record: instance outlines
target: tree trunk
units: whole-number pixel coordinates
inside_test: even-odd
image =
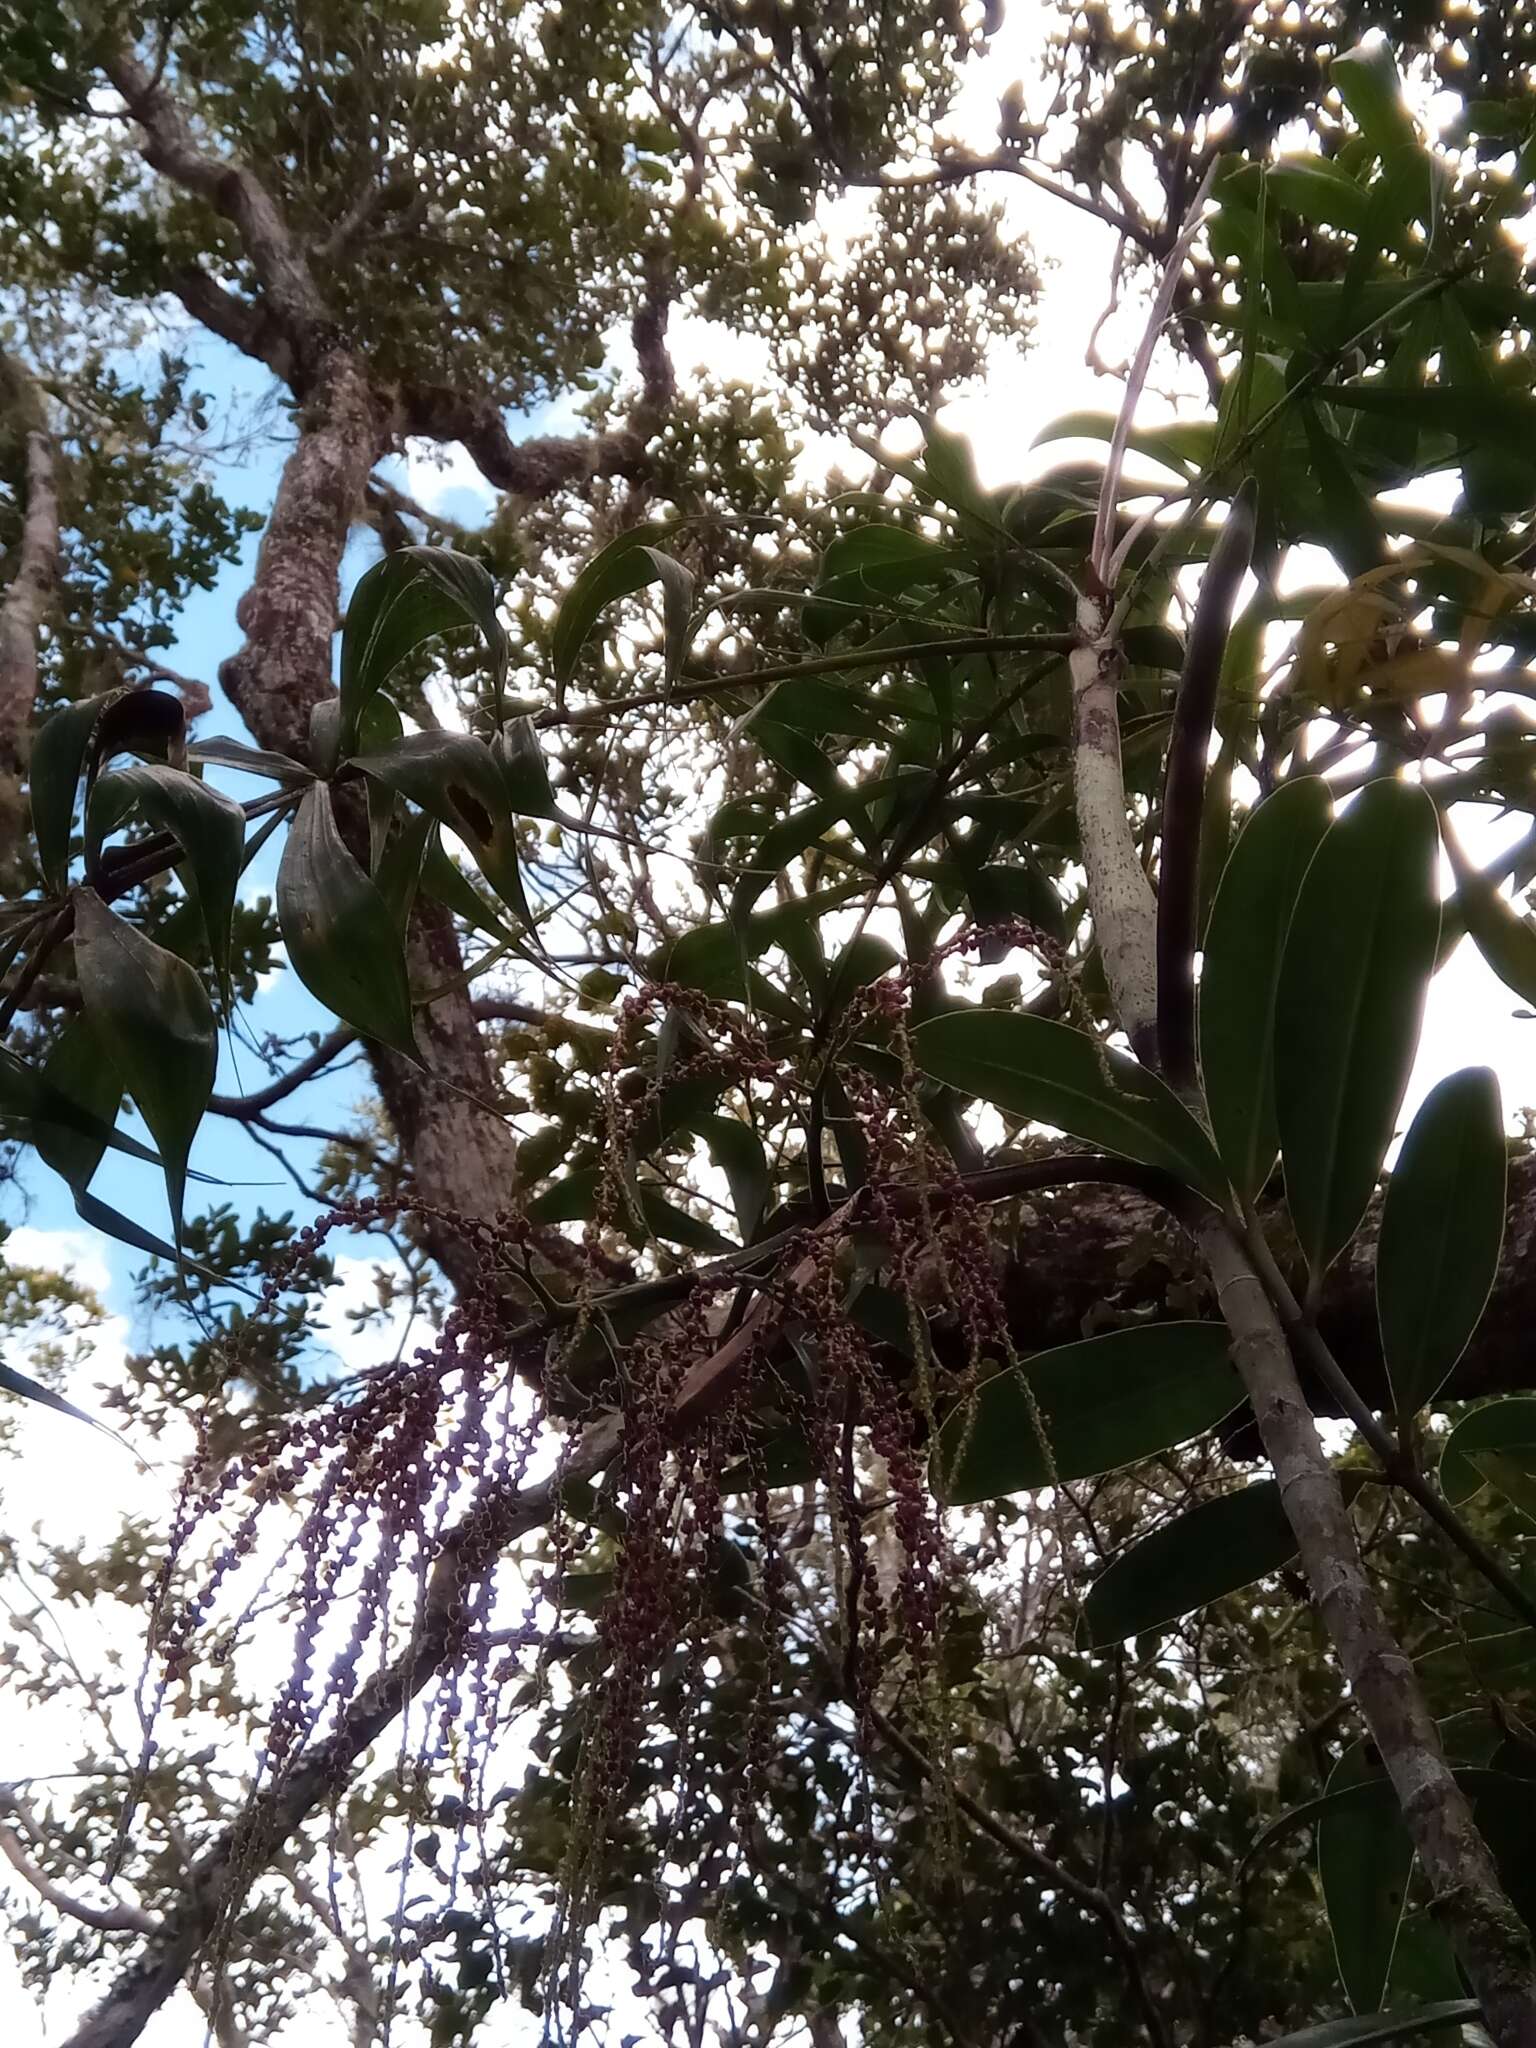
[[[307,754],[311,711],[333,694],[332,651],[338,617],[340,564],[353,523],[361,515],[371,468],[387,445],[391,425],[355,356],[338,348],[324,358],[306,405],[298,442],[285,465],[253,579],[236,612],[247,639],[221,669],[221,682],[260,745],[301,758]],[[496,1089],[467,990],[454,989],[420,1013],[418,1036],[426,1071],[375,1045],[369,1049],[375,1081],[405,1155],[413,1187],[425,1204],[487,1218],[511,1200],[516,1144],[504,1120],[488,1107]],[[457,980],[464,965],[450,914],[433,902],[417,899],[406,952],[413,990],[441,987]],[[423,1240],[455,1285],[462,1285],[473,1267],[472,1253],[460,1234],[428,1215]]]

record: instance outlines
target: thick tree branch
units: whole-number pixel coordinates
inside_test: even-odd
[[[350,1047],[358,1043],[358,1034],[348,1027],[340,1027],[325,1035],[310,1053],[273,1081],[245,1096],[233,1097],[215,1094],[210,1097],[208,1106],[213,1113],[240,1120],[252,1120],[327,1070]]]
[[[261,746],[304,758],[311,712],[331,694],[331,648],[337,622],[340,561],[353,523],[363,516],[371,470],[400,432],[393,401],[382,403],[360,356],[341,342],[308,259],[271,196],[250,170],[208,154],[164,82],[121,45],[107,45],[99,62],[142,132],[145,161],[235,225],[261,290],[261,307],[251,318],[269,324],[293,354],[292,385],[306,402],[297,445],[285,464],[252,584],[236,611],[246,641],[220,670],[226,691]],[[417,901],[406,941],[411,985],[453,990],[418,1013],[418,1039],[427,1072],[381,1050],[372,1055],[379,1090],[428,1210],[489,1216],[506,1202],[515,1181],[515,1141],[502,1119],[475,1106],[495,1093],[492,1078],[462,979],[462,961],[450,913],[428,901]],[[427,1220],[427,1245],[456,1286],[472,1278],[475,1262],[467,1244],[441,1220]],[[193,286],[194,303],[227,325],[246,324],[246,345],[265,351],[267,327],[250,327],[236,302],[204,281]],[[499,412],[489,404],[470,407],[482,438],[509,443]]]
[[[0,404],[10,413],[21,449],[24,484],[22,528],[13,571],[0,597],[0,768],[19,773],[26,729],[33,711],[38,685],[38,637],[47,600],[58,574],[60,554],[60,517],[55,448],[37,388],[24,367],[7,354],[0,353]]]
[[[322,358],[297,444],[284,467],[253,581],[236,611],[246,643],[220,670],[225,688],[261,746],[301,757],[306,753],[311,711],[332,694],[331,653],[337,618],[340,560],[353,522],[362,510],[372,468],[389,435],[361,366],[350,352],[337,348]],[[515,1183],[515,1138],[501,1118],[476,1105],[494,1098],[494,1082],[469,997],[461,984],[463,963],[450,913],[419,897],[406,940],[411,986],[452,991],[418,1011],[418,1039],[425,1071],[379,1048],[371,1054],[377,1085],[427,1209],[488,1217],[505,1204]],[[428,1248],[457,1287],[473,1277],[474,1256],[457,1232],[430,1215],[423,1229]]]
[[[183,264],[168,274],[167,286],[191,318],[244,354],[267,365],[285,383],[291,383],[295,373],[295,354],[292,345],[264,310],[229,291],[195,265]]]
[[[638,483],[651,471],[646,444],[675,398],[675,376],[666,341],[672,279],[670,265],[659,252],[647,262],[645,289],[630,325],[641,385],[626,425],[596,436],[544,436],[518,444],[508,432],[504,411],[492,398],[468,395],[448,386],[420,383],[406,384],[400,395],[402,430],[406,435],[463,445],[489,484],[512,495],[534,500],[547,498],[560,489],[602,477],[619,476]]]
[[[527,499],[544,499],[563,488],[601,477],[640,478],[649,468],[643,436],[628,427],[598,436],[544,436],[520,443],[513,441],[502,408],[491,398],[468,395],[447,386],[416,383],[405,386],[401,393],[401,425],[405,436],[462,444],[487,482],[497,489]]]
[[[156,1917],[127,1901],[115,1900],[110,1905],[96,1905],[75,1898],[58,1885],[34,1861],[13,1829],[0,1821],[0,1852],[18,1874],[43,1902],[62,1914],[98,1931],[135,1934],[157,1937],[163,1932],[162,1924]]]
[[[89,639],[124,668],[139,671],[151,682],[165,684],[181,695],[188,721],[203,715],[211,708],[212,698],[208,685],[200,679],[175,670],[145,651],[102,629],[87,627]]]
[[[1319,1612],[1392,1784],[1434,1900],[1482,2007],[1484,2023],[1501,2048],[1528,2048],[1536,2039],[1536,1965],[1529,1934],[1508,1899],[1463,1792],[1450,1768],[1410,1660],[1390,1632],[1363,1566],[1353,1524],[1336,1474],[1323,1450],[1274,1307],[1246,1252],[1223,1218],[1211,1211],[1194,1228],[1234,1342],[1234,1351]]]
[[[142,133],[142,152],[147,163],[235,226],[266,298],[268,313],[278,322],[303,365],[327,324],[326,308],[309,266],[277,205],[260,181],[246,167],[211,155],[200,145],[190,121],[162,81],[128,47],[109,45],[100,54],[101,67]]]
[[[1101,1323],[1106,1313],[1134,1320],[1169,1313],[1164,1302],[1171,1277],[1183,1278],[1187,1260],[1183,1242],[1153,1202],[1119,1189],[1078,1188],[1032,1199],[1020,1220],[1017,1249],[1003,1280],[1009,1322],[1017,1344],[1027,1351],[1074,1340]],[[1536,1358],[1529,1339],[1536,1322],[1536,1157],[1512,1161],[1502,1258],[1488,1307],[1442,1398],[1449,1403],[1536,1388]],[[1361,1396],[1378,1413],[1391,1408],[1376,1313],[1374,1269],[1381,1208],[1378,1196],[1347,1252],[1329,1269],[1318,1310],[1319,1330]],[[1314,1413],[1338,1414],[1340,1404],[1308,1374],[1305,1387]],[[1273,1242],[1284,1242],[1284,1216],[1265,1212]],[[1241,1439],[1235,1445],[1244,1456],[1258,1454]]]
[[[1108,601],[1090,592],[1081,598],[1078,609],[1079,643],[1069,656],[1074,722],[1073,768],[1075,799],[1094,932],[1116,1012],[1139,1056],[1155,1060],[1157,1006],[1156,905],[1129,822],[1121,762],[1117,696],[1122,665],[1117,643],[1107,635]]]
[[[311,711],[331,693],[332,644],[337,625],[340,562],[352,524],[361,511],[371,469],[388,442],[388,428],[359,362],[349,351],[336,349],[324,358],[297,444],[285,464],[259,554],[254,580],[237,607],[236,617],[246,636],[243,647],[221,665],[220,679],[237,710],[263,746],[301,758],[306,756]]]

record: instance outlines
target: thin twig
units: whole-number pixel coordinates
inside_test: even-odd
[[[977,1826],[1040,1879],[1058,1889],[1101,1922],[1126,1971],[1142,2015],[1148,2036],[1157,2048],[1171,2048],[1171,2039],[1145,1976],[1138,1948],[1121,1914],[1105,1890],[1082,1879],[1042,1851],[958,1784],[949,1788],[956,1803]],[[938,1776],[933,1762],[872,1702],[866,1710],[877,1733],[928,1781]]]

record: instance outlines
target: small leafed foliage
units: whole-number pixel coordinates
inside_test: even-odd
[[[1433,977],[1473,958],[1536,1004],[1536,939],[1503,890],[1536,877],[1527,696],[1536,477],[1529,290],[1511,237],[1536,171],[1523,100],[1498,155],[1426,146],[1382,44],[1333,61],[1330,153],[1280,161],[1236,132],[1196,191],[1188,304],[1216,382],[1207,414],[1152,428],[1081,414],[1047,431],[1106,451],[1022,487],[987,489],[965,441],[934,420],[864,488],[786,513],[692,501],[675,477],[607,507],[576,564],[533,514],[515,549],[394,527],[348,597],[337,668],[272,745],[197,736],[171,673],[97,689],[56,663],[26,762],[27,844],[7,856],[0,1118],[91,1227],[151,1258],[145,1299],[196,1330],[117,1399],[130,1429],[195,1437],[167,1527],[126,1538],[115,1568],[148,1636],[132,1737],[66,1847],[92,1878],[165,1903],[98,1931],[176,1953],[212,2024],[284,2025],[263,1957],[335,1942],[361,2038],[490,2039],[513,2010],[553,2038],[810,2039],[1344,2044],[1536,2025],[1536,1742],[1527,1720],[1536,1655],[1536,1375],[1500,1301],[1530,1180],[1479,1030],[1401,1128]],[[329,1134],[314,1222],[240,1224],[219,1202],[215,1115],[296,1137],[216,1092],[275,947],[327,1021],[314,1070],[361,1044],[384,1106],[367,1131]],[[867,112],[901,67],[873,35],[827,80],[811,30],[727,9],[803,85],[772,121],[746,86],[747,196],[786,234],[809,217],[824,146],[837,183],[885,145]],[[338,1386],[305,1364],[305,1327],[339,1239],[391,1244],[430,1325]],[[195,1886],[149,1843],[180,1803],[174,1728],[188,1714],[220,1720],[248,1775],[203,1808]],[[552,328],[551,362],[508,358],[467,257],[443,360],[490,351],[501,406],[570,373],[571,336]],[[1127,1010],[1115,874],[1156,926],[1155,1047]],[[370,375],[407,391],[432,352],[411,308],[381,330]],[[380,1865],[392,1896],[376,1940],[348,1934],[335,1873]],[[299,455],[317,462],[335,339],[297,367]],[[120,1160],[165,1182],[163,1230],[92,1191]],[[603,242],[600,136],[549,135]],[[435,1120],[453,1110],[463,1159],[496,1136],[487,1199],[460,1198]],[[253,157],[286,117],[224,49]],[[720,293],[733,258],[686,212],[678,262]],[[508,1028],[473,1073],[447,1065],[451,1015]],[[2,1365],[7,1393],[81,1415],[41,1374]],[[1081,62],[1122,110],[1137,94],[1090,39]],[[26,79],[43,107],[77,88],[38,50]],[[538,47],[563,78],[578,59],[554,10]],[[247,1652],[277,1634],[283,1671],[253,1692]],[[262,289],[261,218],[226,202]],[[1301,591],[1280,570],[1298,548],[1333,565]],[[601,431],[612,478],[639,460],[620,428]],[[205,511],[195,532],[229,553],[240,528]],[[269,1888],[287,1870],[303,1910],[294,1932]],[[421,120],[461,89],[427,67]],[[161,87],[112,77],[149,124]],[[1524,820],[1490,863],[1478,825]],[[157,169],[198,144],[161,123]],[[64,1685],[15,1651],[23,1692]]]

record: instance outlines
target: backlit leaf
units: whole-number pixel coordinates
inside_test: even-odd
[[[663,590],[665,671],[669,681],[675,677],[686,654],[693,593],[693,579],[685,567],[650,541],[675,537],[664,525],[633,528],[605,546],[581,571],[560,605],[551,640],[551,659],[556,681],[563,685],[573,678],[579,657],[601,613],[609,604],[658,580]]]
[[[358,745],[361,717],[369,700],[398,665],[428,638],[469,625],[477,628],[487,648],[499,697],[507,667],[507,641],[498,616],[495,584],[482,562],[442,547],[412,546],[389,552],[359,579],[348,605],[341,655],[339,748],[344,755]]]
[[[1209,1139],[1172,1092],[1137,1063],[1068,1026],[1016,1013],[975,1010],[954,1012],[922,1023],[911,1037],[918,1071],[1018,1116],[1055,1127],[1083,1141],[1164,1170],[1220,1201],[1225,1179]]]
[[[35,1141],[50,1125],[158,1166],[158,1154],[129,1134],[117,1131],[104,1119],[53,1085],[44,1074],[4,1048],[0,1048],[0,1123],[18,1124]]]
[[[51,1389],[0,1361],[0,1390],[31,1402],[44,1406],[95,1429],[131,1451],[131,1447],[119,1433]]]
[[[1376,1258],[1376,1293],[1383,1349],[1396,1403],[1401,1413],[1414,1413],[1433,1397],[1458,1361],[1484,1309],[1496,1275],[1504,1231],[1507,1155],[1498,1077],[1490,1068],[1476,1066],[1447,1077],[1425,1098],[1406,1136],[1386,1194]]]
[[[1084,1602],[1080,1639],[1094,1647],[1103,1647],[1163,1625],[1282,1569],[1296,1557],[1298,1547],[1275,1481],[1262,1480],[1204,1502],[1161,1527],[1120,1555],[1096,1578]],[[1347,1498],[1352,1498],[1361,1483],[1359,1475],[1345,1474],[1340,1476]]]
[[[1213,427],[1207,422],[1186,422],[1147,429],[1132,427],[1126,445],[1134,452],[1157,462],[1184,479],[1208,465],[1214,451],[1215,439]],[[1108,412],[1080,411],[1061,416],[1035,435],[1035,447],[1059,439],[1092,439],[1110,442],[1117,427],[1117,415]]]
[[[726,1177],[743,1242],[750,1242],[766,1210],[772,1183],[762,1142],[750,1125],[735,1117],[717,1115],[697,1118],[692,1126],[706,1142],[712,1163]]]
[[[420,886],[428,895],[498,944],[514,943],[516,935],[501,919],[497,909],[481,896],[469,878],[444,849],[434,819],[420,873]]]
[[[1399,781],[1370,783],[1326,834],[1306,872],[1286,940],[1276,1005],[1274,1062],[1277,1113],[1290,1210],[1315,1285],[1357,1227],[1374,1190],[1415,1054],[1423,1003],[1435,961],[1440,919],[1437,885],[1439,834],[1434,805],[1422,789]]]
[[[1233,1187],[1247,1200],[1255,1196],[1271,1171],[1278,1150],[1273,1063],[1274,1020],[1286,934],[1307,867],[1328,827],[1332,808],[1325,784],[1318,777],[1305,777],[1285,784],[1249,814],[1226,865],[1209,915],[1199,993],[1200,1058],[1213,1134]]]
[[[1362,44],[1337,56],[1330,67],[1331,79],[1371,147],[1385,160],[1401,148],[1418,149],[1419,138],[1403,98],[1401,81],[1390,46],[1383,41]]]
[[[1529,1003],[1536,1004],[1536,930],[1521,917],[1499,890],[1471,864],[1448,832],[1444,841],[1456,883],[1456,899],[1467,930],[1489,967],[1504,984]]]
[[[1242,1400],[1242,1386],[1230,1358],[1226,1326],[1208,1322],[1177,1322],[1115,1331],[1041,1353],[984,1381],[943,1423],[931,1466],[934,1488],[951,1504],[964,1505],[1024,1489],[1098,1475],[1155,1455],[1214,1426]],[[1047,1452],[1034,1421],[1036,1410],[1050,1446]]]
[[[212,1090],[217,1060],[217,1031],[207,992],[194,969],[111,911],[94,890],[85,887],[76,896],[75,959],[84,1007],[111,1053],[124,1084],[154,1138],[162,1160],[173,1219],[179,1237],[189,1150]]]
[[[1439,1475],[1441,1489],[1449,1504],[1458,1508],[1490,1482],[1523,1507],[1536,1471],[1536,1397],[1518,1396],[1485,1403],[1464,1416],[1446,1439],[1441,1452]]]

